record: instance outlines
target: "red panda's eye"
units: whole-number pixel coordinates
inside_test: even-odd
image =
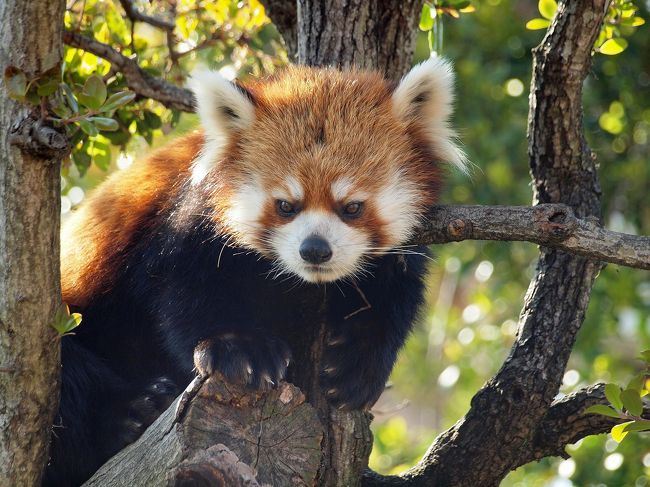
[[[363,202],[351,202],[344,207],[343,212],[344,217],[353,218],[360,216],[362,212],[363,208]]]
[[[283,200],[277,200],[276,204],[277,210],[280,216],[287,217],[293,216],[297,212],[295,206],[287,201]]]

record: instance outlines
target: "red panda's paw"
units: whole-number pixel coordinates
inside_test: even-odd
[[[275,386],[284,378],[291,359],[291,354],[286,342],[271,336],[256,334],[224,333],[211,339],[200,342],[194,350],[194,362],[196,370],[200,376],[208,376],[218,372],[224,376],[227,381],[234,383],[247,385],[258,390],[264,390]]]
[[[124,405],[120,405],[114,410],[106,428],[105,437],[109,440],[102,446],[108,455],[112,455],[138,439],[144,432],[171,404],[180,392],[175,383],[166,377],[161,377],[156,379],[143,391],[136,397]]]
[[[358,410],[369,411],[386,387],[386,378],[378,377],[374,370],[362,370],[365,366],[354,365],[340,362],[336,365],[332,363],[327,363],[320,372],[320,382],[323,393],[332,407],[345,411]]]

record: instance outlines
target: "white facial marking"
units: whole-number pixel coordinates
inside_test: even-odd
[[[397,171],[390,179],[388,183],[381,188],[376,199],[376,203],[379,217],[383,220],[385,229],[389,238],[389,245],[393,246],[401,244],[407,241],[418,221],[419,215],[419,210],[417,203],[419,196],[415,187],[403,176]]]
[[[293,199],[295,201],[301,201],[304,197],[304,191],[302,186],[300,182],[295,178],[290,176],[285,179],[285,183],[289,192],[289,194]]]
[[[321,211],[306,211],[299,214],[290,222],[278,228],[271,238],[272,246],[284,267],[289,271],[310,282],[328,282],[354,273],[359,270],[359,260],[368,249],[368,239],[363,232],[346,224],[333,213]],[[300,246],[305,239],[311,236],[318,236],[327,241],[332,251],[332,256],[330,260],[318,266],[307,263],[300,256]]]
[[[240,187],[231,200],[231,205],[225,215],[228,222],[233,231],[243,236],[252,235],[259,230],[261,225],[259,221],[262,213],[265,201],[265,194],[261,185],[258,180],[251,180]]]
[[[340,178],[331,184],[331,192],[334,200],[339,201],[343,200],[349,193],[352,189],[352,183],[350,179],[346,178]]]
[[[369,194],[363,191],[353,191],[354,186],[350,179],[344,177],[336,180],[331,186],[331,193],[334,201],[363,201],[368,200]]]

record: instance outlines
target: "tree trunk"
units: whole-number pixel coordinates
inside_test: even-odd
[[[27,118],[29,108],[8,98],[7,90],[3,87],[0,92],[0,477],[3,486],[33,486],[39,484],[48,453],[50,430],[58,401],[59,343],[56,332],[50,325],[60,301],[59,254],[60,187],[60,165],[58,160],[28,153],[11,144],[17,126],[24,129],[32,123]],[[64,0],[1,0],[0,8],[0,67],[15,66],[32,78],[59,65],[62,57],[61,36],[65,4]]]

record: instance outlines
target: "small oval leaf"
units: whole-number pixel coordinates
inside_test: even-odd
[[[114,131],[118,129],[119,125],[117,121],[113,119],[105,117],[92,117],[88,119],[95,125],[97,129],[102,130],[110,131]]]
[[[643,404],[639,394],[639,391],[635,389],[627,389],[621,392],[621,399],[623,403],[624,408],[631,414],[635,416],[640,416],[643,411]]]
[[[526,29],[531,30],[538,30],[545,29],[551,24],[548,20],[540,18],[536,18],[531,20],[526,23]]]
[[[101,107],[101,111],[105,112],[113,110],[128,103],[133,100],[136,96],[135,92],[128,91],[123,91],[116,93],[112,94],[106,101],[104,105]]]
[[[623,406],[620,396],[621,390],[619,386],[615,384],[606,384],[605,389],[605,395],[608,400],[617,410],[621,410]]]
[[[618,418],[620,417],[619,413],[610,407],[603,405],[599,404],[597,405],[593,405],[586,409],[584,413],[591,414],[598,414],[610,417]]]
[[[555,0],[539,0],[538,7],[540,13],[544,18],[549,20],[552,19],[557,9],[557,4]]]
[[[82,130],[84,132],[90,136],[92,137],[97,136],[99,132],[97,128],[94,124],[87,120],[79,120],[78,124]]]
[[[622,52],[626,49],[628,44],[626,40],[621,38],[612,38],[607,40],[600,46],[599,51],[600,53],[608,55],[616,55]]]

